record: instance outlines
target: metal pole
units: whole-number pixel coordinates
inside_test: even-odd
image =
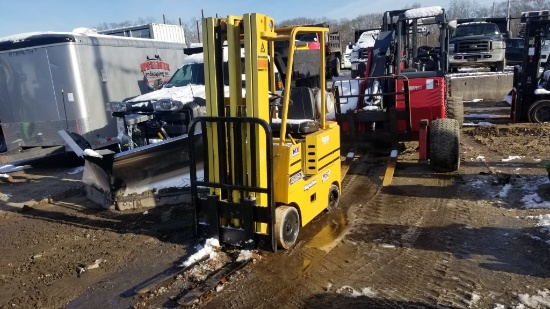
[[[494,19],[495,15],[495,1],[493,1],[492,12],[492,16]]]
[[[510,16],[510,0],[507,0],[507,21],[509,20]]]

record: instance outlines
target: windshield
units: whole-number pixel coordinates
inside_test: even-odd
[[[511,39],[506,41],[506,47],[523,48],[524,48],[525,42],[523,39]]]
[[[453,34],[453,37],[462,37],[478,35],[492,36],[493,35],[500,34],[498,27],[494,24],[490,23],[485,24],[482,23],[478,24],[462,25],[457,27]]]
[[[170,79],[166,85],[166,87],[179,87],[186,86],[190,84],[199,85],[204,85],[205,81],[204,80],[204,63],[194,63],[185,65],[178,69]]]

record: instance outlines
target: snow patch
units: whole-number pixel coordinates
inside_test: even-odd
[[[241,250],[238,257],[237,256],[236,262],[247,261],[253,258],[254,254],[254,252],[249,250]]]
[[[503,198],[507,197],[512,187],[512,185],[508,183],[508,184],[505,185],[500,192],[499,191],[498,197]]]
[[[127,102],[131,103],[136,102],[151,101],[155,101],[163,99],[170,99],[174,101],[178,101],[184,103],[192,102],[195,97],[205,98],[205,85],[187,85],[180,87],[167,87],[139,96],[127,101]]]
[[[376,296],[377,292],[373,289],[369,287],[364,288],[359,291],[355,290],[353,287],[349,286],[343,286],[335,291],[337,292],[335,293],[344,295],[347,297],[351,298],[355,298],[360,296],[364,296],[372,298],[372,297]]]
[[[439,15],[443,13],[443,10],[441,6],[435,6],[431,7],[419,8],[407,10],[404,14],[406,18],[421,18],[434,16]]]
[[[0,165],[0,173],[1,173],[5,174],[23,170],[31,167],[30,165],[16,166],[9,164]]]
[[[532,181],[528,181],[524,183],[522,189],[524,192],[524,196],[520,201],[524,204],[524,208],[530,209],[534,208],[541,209],[550,209],[550,201],[546,201],[541,198],[536,191],[541,185],[546,184],[548,180],[547,176],[537,176],[539,177],[534,177]]]
[[[482,99],[473,99],[471,100],[463,101],[464,103],[475,102],[480,102],[484,100]]]
[[[380,31],[378,30],[372,30],[370,31],[366,31],[362,33],[358,39],[356,44],[353,50],[356,51],[361,50],[359,49],[373,47],[376,40]]]
[[[543,88],[539,88],[534,91],[535,96],[536,95],[539,95],[550,94],[550,91]]]
[[[217,256],[217,252],[220,247],[219,240],[212,238],[206,240],[204,246],[198,246],[199,250],[180,265],[180,267],[188,267],[197,262],[205,258],[213,259]]]
[[[545,215],[529,216],[527,218],[536,220],[539,222],[535,225],[542,228],[540,229],[545,232],[550,233],[550,214],[543,214]]]
[[[526,308],[523,306],[527,306],[529,308],[550,308],[550,292],[547,288],[541,291],[537,291],[537,295],[521,294],[517,295],[521,303],[515,308]]]
[[[524,156],[509,156],[506,158],[501,160],[502,162],[506,162],[514,160],[516,160],[524,158]]]
[[[495,124],[488,122],[482,122],[474,123],[470,122],[467,122],[463,123],[463,126],[490,126]]]
[[[87,148],[89,149],[85,149],[83,153],[87,156],[92,157],[102,158],[102,155],[101,155],[95,151],[91,149]]]

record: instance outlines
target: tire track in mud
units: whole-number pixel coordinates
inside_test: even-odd
[[[371,304],[389,308],[403,305],[466,308],[475,307],[480,287],[480,275],[474,271],[471,262],[465,259],[473,253],[469,244],[475,242],[475,231],[467,225],[472,221],[472,214],[466,203],[448,199],[458,194],[454,176],[436,174],[421,180],[422,185],[430,187],[429,204],[424,196],[417,197],[417,186],[397,182],[395,187],[377,189],[364,172],[365,164],[361,163],[349,172],[342,186],[344,191],[339,211],[346,211],[349,223],[346,237],[331,250],[326,251],[307,245],[316,238],[306,235],[293,250],[270,255],[249,269],[249,273],[228,287],[205,306],[209,308],[233,308],[256,304],[260,308],[281,304],[291,307],[307,307],[311,305],[311,296],[339,295],[345,287],[350,287],[356,291],[372,290],[374,295],[364,296]],[[321,230],[326,218],[332,219],[335,213],[329,213],[312,223],[314,229]]]

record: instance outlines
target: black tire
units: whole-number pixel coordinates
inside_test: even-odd
[[[506,65],[506,61],[505,59],[497,63],[496,70],[499,72],[504,72]]]
[[[0,131],[0,153],[6,152],[7,151],[7,147],[4,136],[3,135],[1,129]]]
[[[446,100],[446,105],[445,112],[446,118],[454,119],[458,121],[459,125],[460,129],[461,128],[463,127],[464,117],[464,107],[462,97],[448,97]]]
[[[444,118],[433,120],[430,127],[430,143],[429,141],[430,164],[432,168],[439,172],[452,172],[459,169],[460,161],[460,128],[457,120],[453,119]]]
[[[296,242],[299,233],[300,227],[300,218],[298,212],[295,207],[287,206],[280,206],[276,208],[275,221],[275,237],[277,241],[279,247],[283,249],[288,249],[292,247]]]
[[[355,70],[351,70],[351,78],[355,78],[354,79],[358,77],[359,76],[357,71]]]
[[[333,77],[338,77],[340,74],[340,64],[341,66],[340,58],[338,57],[336,57],[334,61],[335,63],[333,70]]]
[[[451,74],[452,73],[458,73],[458,67],[450,67]]]
[[[329,189],[328,196],[329,199],[328,200],[329,202],[327,208],[328,211],[331,211],[337,208],[339,203],[340,195],[340,193],[338,188],[339,187],[334,184],[333,183]]]
[[[550,100],[540,100],[535,102],[529,107],[528,112],[528,120],[533,123],[546,123],[550,122]]]

